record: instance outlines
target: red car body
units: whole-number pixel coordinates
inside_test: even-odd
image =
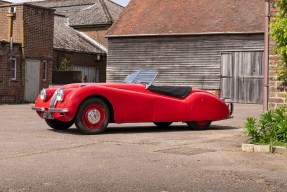
[[[159,93],[149,89],[146,85],[134,83],[78,83],[65,85],[60,87],[58,86],[45,89],[45,98],[41,98],[41,94],[36,98],[35,105],[32,109],[36,110],[40,117],[46,119],[47,124],[51,127],[57,129],[65,129],[69,127],[74,123],[82,131],[87,134],[93,134],[103,132],[109,123],[119,123],[152,122],[159,126],[167,126],[174,122],[187,122],[190,128],[200,129],[208,127],[212,121],[215,121],[229,118],[232,112],[232,105],[226,103],[216,96],[209,92],[197,89],[185,89],[185,95],[176,96],[164,93]],[[61,99],[57,100],[57,91],[65,96]],[[167,87],[172,89],[181,87]]]

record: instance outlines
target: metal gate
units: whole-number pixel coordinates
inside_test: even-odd
[[[35,99],[39,93],[40,69],[40,61],[38,60],[26,60],[25,65],[25,102],[34,102],[35,100]]]
[[[234,52],[222,53],[221,60],[221,97],[230,99],[231,101],[239,103],[249,103],[260,104],[262,103],[263,93],[262,91],[263,87],[263,69],[262,71],[263,63],[263,51],[250,51],[246,52]]]

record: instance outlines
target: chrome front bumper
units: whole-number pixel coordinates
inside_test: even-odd
[[[41,107],[43,108],[39,107],[32,107],[32,110],[43,112],[46,111],[49,113],[57,112],[61,113],[65,113],[69,112],[69,109],[65,108],[45,108]]]

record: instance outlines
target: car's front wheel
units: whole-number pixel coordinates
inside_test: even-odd
[[[105,101],[100,98],[91,98],[86,100],[80,105],[80,106],[77,113],[75,123],[77,128],[86,134],[97,134],[103,132],[106,128],[109,122],[110,118],[109,108]]]
[[[64,122],[58,120],[50,119],[45,119],[46,122],[48,126],[54,129],[58,130],[62,130],[70,128],[74,123],[74,121]]]
[[[162,128],[170,126],[172,123],[173,122],[154,122],[155,125]]]
[[[190,122],[187,122],[188,127],[193,130],[203,130],[208,129],[211,123],[211,121],[194,121]]]

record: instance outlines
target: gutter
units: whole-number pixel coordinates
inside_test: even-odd
[[[269,111],[268,110],[268,106],[269,88],[269,33],[270,15],[270,0],[265,0],[265,22],[264,41],[264,71],[263,90],[263,112]]]
[[[88,28],[103,27],[110,27],[112,23],[96,23],[94,24],[90,24],[76,25],[70,24],[69,26],[76,29],[83,28]]]
[[[53,48],[53,50],[58,51],[66,52],[73,53],[85,54],[94,55],[107,55],[104,53],[100,53],[102,52],[97,53],[93,52],[88,52],[84,51],[74,50],[62,48]]]
[[[195,35],[193,36],[206,35],[232,35],[236,34],[240,35],[257,34],[262,34],[265,32],[263,31],[260,31],[256,32],[211,32],[193,33],[171,33],[153,34],[136,34],[118,35],[105,35],[104,37],[108,38],[121,37],[144,37],[161,36],[188,36]]]

